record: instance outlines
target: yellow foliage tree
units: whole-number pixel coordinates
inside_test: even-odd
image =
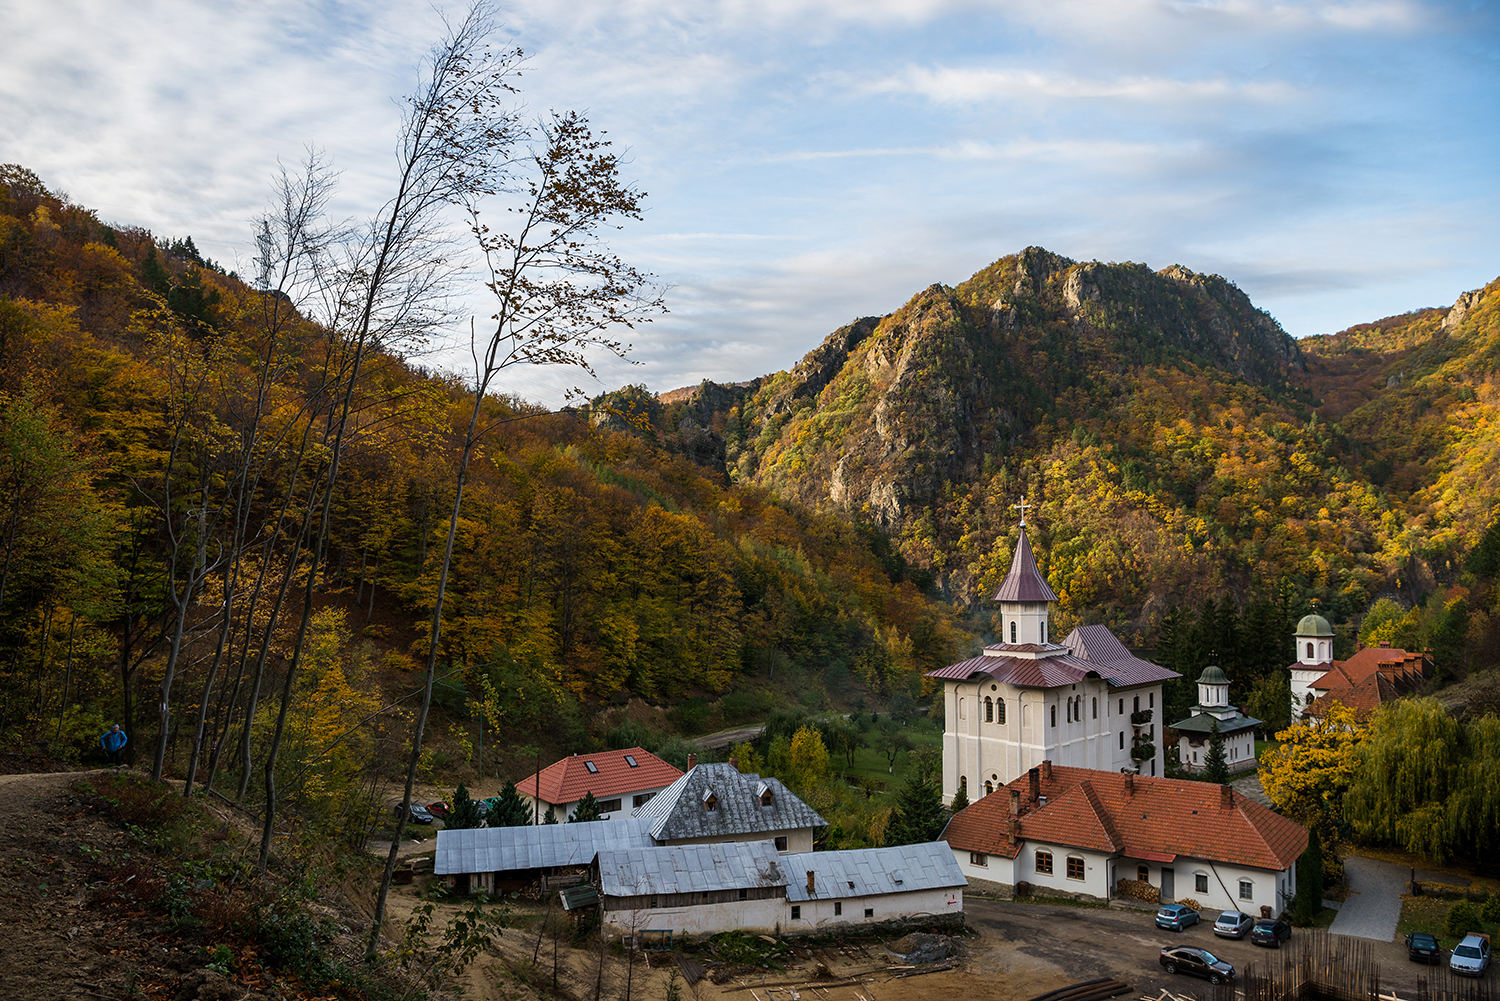
[[[829,754],[818,730],[812,726],[804,725],[794,735],[791,741],[788,757],[789,769],[794,783],[801,789],[823,781],[829,774]]]
[[[1284,813],[1305,822],[1322,813],[1337,814],[1354,775],[1363,734],[1352,710],[1335,701],[1321,717],[1306,719],[1275,735],[1280,744],[1261,755],[1259,774],[1264,791]]]

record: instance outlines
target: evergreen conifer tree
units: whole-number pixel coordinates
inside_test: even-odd
[[[1213,718],[1208,751],[1205,763],[1204,772],[1205,780],[1220,785],[1227,783],[1229,774],[1225,752],[1225,739],[1220,731],[1217,718]]]
[[[578,802],[574,812],[568,819],[569,823],[597,821],[602,820],[602,812],[592,792],[588,790]]]
[[[454,830],[479,828],[482,821],[477,801],[470,797],[465,785],[461,782],[456,789],[449,814],[444,820],[445,829]]]
[[[1322,907],[1323,885],[1323,870],[1321,838],[1316,825],[1309,829],[1309,842],[1297,865],[1298,892],[1296,898],[1296,909],[1299,923],[1309,925],[1314,922]]]
[[[970,805],[965,788],[960,786],[953,798],[950,804],[949,809],[950,814],[957,814]]]
[[[489,818],[489,824],[493,827],[525,826],[531,823],[532,811],[521,797],[514,782],[507,781],[492,807]]]
[[[898,793],[896,807],[887,829],[885,843],[891,845],[924,843],[937,840],[951,815],[941,802],[941,792],[936,784],[923,780],[918,773],[913,773]]]
[[[548,825],[558,824],[558,822],[552,806],[549,804],[543,818],[543,824]]]

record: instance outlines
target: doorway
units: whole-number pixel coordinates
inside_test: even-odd
[[[1166,903],[1171,901],[1175,898],[1174,872],[1173,868],[1162,867],[1160,871],[1160,880],[1161,886],[1160,890],[1161,902]]]

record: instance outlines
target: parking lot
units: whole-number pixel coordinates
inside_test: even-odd
[[[1033,904],[999,903],[971,898],[964,900],[969,925],[981,934],[982,947],[1002,954],[1013,951],[1053,968],[1074,982],[1110,976],[1132,985],[1140,994],[1157,994],[1164,986],[1179,994],[1207,998],[1208,983],[1185,975],[1170,976],[1157,964],[1161,948],[1182,945],[1208,949],[1241,972],[1250,964],[1276,960],[1275,950],[1212,935],[1212,922],[1219,912],[1204,915],[1205,921],[1180,933],[1157,929],[1152,912]],[[1408,960],[1403,942],[1373,944],[1381,968],[1382,986],[1390,985],[1404,998],[1416,998],[1417,979],[1425,968]],[[1293,941],[1307,931],[1293,929]]]

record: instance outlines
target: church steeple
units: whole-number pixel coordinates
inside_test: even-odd
[[[1050,603],[1059,600],[1037,567],[1026,530],[1024,513],[1026,505],[1024,499],[1018,507],[1022,509],[1021,531],[1009,571],[994,598],[1000,605],[1003,635],[1002,642],[1010,644],[1050,643],[1049,626]]]

